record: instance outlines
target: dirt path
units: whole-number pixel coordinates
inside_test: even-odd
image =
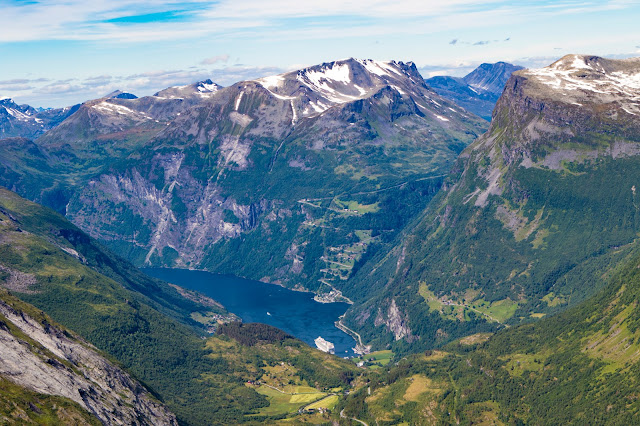
[[[353,420],[365,426],[368,426],[368,424],[363,421],[359,420],[359,419],[347,417],[348,416],[344,415],[344,408],[340,413],[340,417],[343,418],[345,418]]]

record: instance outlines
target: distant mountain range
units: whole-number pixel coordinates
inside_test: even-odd
[[[0,100],[0,139],[10,137],[18,137],[35,138],[61,123],[78,109],[79,105],[64,108],[39,110],[27,105],[19,105],[10,99],[6,98]]]
[[[10,99],[0,99],[0,139],[12,137],[36,138],[57,126],[83,106],[91,107],[95,110],[88,116],[95,116],[100,109],[103,114],[112,115],[108,118],[94,118],[92,124],[96,126],[97,134],[102,134],[110,132],[102,127],[105,121],[112,126],[118,126],[122,129],[141,124],[145,119],[162,121],[175,116],[181,111],[209,98],[223,88],[209,79],[188,85],[171,87],[160,91],[149,97],[144,97],[143,101],[129,102],[139,100],[136,95],[117,90],[101,98],[102,102],[90,101],[70,107],[51,109],[37,109],[27,105],[19,105]],[[463,78],[444,76],[433,77],[425,80],[428,86],[434,90],[441,96],[452,101],[466,110],[487,120],[491,120],[491,113],[511,73],[521,67],[502,62],[492,64],[483,64]],[[325,88],[308,80],[308,90],[322,96],[315,100],[310,99],[306,105],[307,111],[301,111],[302,116],[309,116],[333,105],[350,101],[362,97],[364,89],[356,83],[351,86],[347,80],[343,81],[342,91],[337,97]],[[374,61],[361,61],[364,68],[375,75],[380,75],[386,68],[377,69],[375,64],[382,63]],[[268,88],[277,82],[279,77],[268,77],[260,80]]]
[[[513,72],[524,68],[522,67],[503,62],[492,63],[484,63],[467,75],[463,77],[437,76],[425,80],[427,84],[442,96],[454,102],[468,111],[490,121],[492,112],[509,78]]]

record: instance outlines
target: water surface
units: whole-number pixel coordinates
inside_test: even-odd
[[[222,303],[226,309],[240,317],[245,322],[256,322],[265,323],[279,328],[314,347],[314,340],[319,336],[335,344],[336,356],[354,356],[352,349],[356,343],[352,337],[335,327],[335,322],[347,309],[349,305],[345,303],[319,303],[313,300],[313,294],[293,291],[279,286],[241,278],[235,276],[215,274],[207,272],[180,269],[144,268],[144,272],[152,276],[185,288],[198,291]]]

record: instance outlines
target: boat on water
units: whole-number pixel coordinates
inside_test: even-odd
[[[319,336],[319,337],[314,340],[315,343],[318,349],[324,352],[335,354],[335,348],[334,344],[326,340]]]
[[[265,313],[269,316],[272,316],[270,312]]]

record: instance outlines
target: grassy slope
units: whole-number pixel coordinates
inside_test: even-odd
[[[640,257],[635,254],[626,259],[602,292],[574,308],[537,322],[501,331],[487,340],[484,334],[475,339],[468,338],[446,347],[447,353],[411,356],[372,380],[372,397],[361,391],[346,401],[347,413],[358,418],[381,424],[404,422],[413,424],[431,421],[457,422],[468,424],[485,421],[491,424],[518,424],[522,422],[538,424],[636,424],[640,419],[640,403],[637,392],[640,376],[640,313],[637,308],[640,297]],[[422,402],[414,406],[407,394]]]

